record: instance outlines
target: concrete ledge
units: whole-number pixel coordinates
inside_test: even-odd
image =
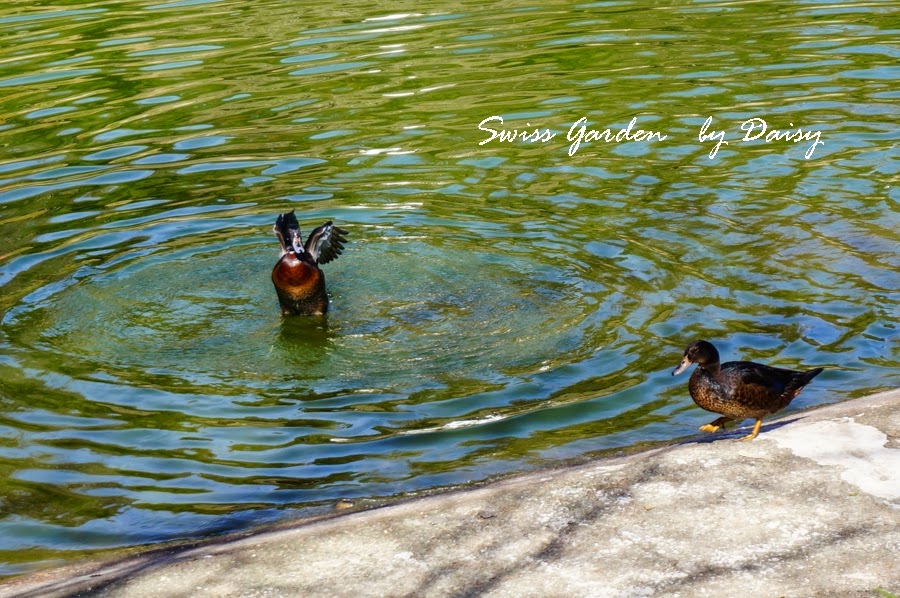
[[[642,597],[653,596],[879,597],[878,589],[900,593],[900,389],[769,421],[756,441],[733,441],[747,431],[700,437],[677,445],[574,467],[509,478],[477,489],[441,494],[386,507],[195,547],[155,551],[110,562],[81,564],[17,579],[0,586],[0,596],[34,597],[83,595],[120,597],[289,596],[489,596],[519,598],[530,596]]]

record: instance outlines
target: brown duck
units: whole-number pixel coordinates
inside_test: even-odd
[[[272,278],[283,314],[288,315],[322,315],[328,310],[328,297],[326,291],[324,274],[318,266],[336,259],[342,253],[348,232],[337,227],[330,221],[313,230],[303,245],[299,225],[293,210],[278,216],[273,229],[281,244],[281,255],[272,272]]]
[[[689,384],[690,395],[696,404],[706,410],[723,416],[699,428],[705,432],[716,432],[729,421],[750,418],[757,419],[753,431],[741,440],[751,440],[758,435],[763,417],[777,412],[786,407],[813,378],[824,370],[818,368],[803,372],[773,367],[751,362],[727,362],[721,365],[718,351],[712,344],[704,340],[698,340],[687,346],[680,365],[672,372],[673,376],[679,374],[695,362],[698,366],[690,377]]]

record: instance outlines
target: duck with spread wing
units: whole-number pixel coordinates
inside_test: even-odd
[[[281,255],[272,272],[272,278],[283,314],[288,315],[322,315],[328,310],[328,299],[325,283],[325,278],[320,266],[336,259],[342,253],[348,232],[336,226],[330,221],[314,229],[303,245],[299,225],[293,210],[278,216],[273,229],[281,244]]]

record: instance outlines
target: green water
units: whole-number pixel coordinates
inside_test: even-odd
[[[96,551],[205,535],[330,508],[340,498],[390,497],[593,456],[608,450],[692,435],[711,416],[692,405],[684,380],[669,375],[689,340],[708,338],[729,359],[752,359],[787,367],[828,368],[789,408],[796,410],[898,386],[900,74],[900,13],[893,2],[558,2],[341,4],[227,0],[56,2],[7,0],[0,9],[0,573],[13,574]],[[279,253],[271,228],[276,213],[295,207],[305,231],[330,218],[351,232],[345,255],[325,268],[333,305],[327,319],[282,319],[268,275]],[[590,141],[572,150],[573,122],[599,132],[627,127],[660,133],[653,141]],[[808,134],[803,141],[743,141],[742,124],[756,117],[773,129]],[[478,124],[492,116],[545,141],[490,141]],[[707,118],[728,144],[698,138]]]

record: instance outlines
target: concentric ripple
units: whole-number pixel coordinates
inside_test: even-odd
[[[217,384],[221,393],[256,392],[270,397],[286,391],[295,398],[342,390],[352,392],[367,389],[406,393],[428,380],[484,379],[534,370],[551,357],[581,346],[580,323],[586,315],[571,280],[551,264],[452,243],[443,246],[404,236],[364,238],[356,230],[346,257],[325,268],[333,306],[326,318],[281,318],[269,277],[278,245],[274,239],[222,243],[162,251],[73,274],[74,280],[57,281],[31,294],[41,299],[24,303],[9,312],[4,325],[14,342],[76,362],[86,362],[118,378],[138,372]]]

